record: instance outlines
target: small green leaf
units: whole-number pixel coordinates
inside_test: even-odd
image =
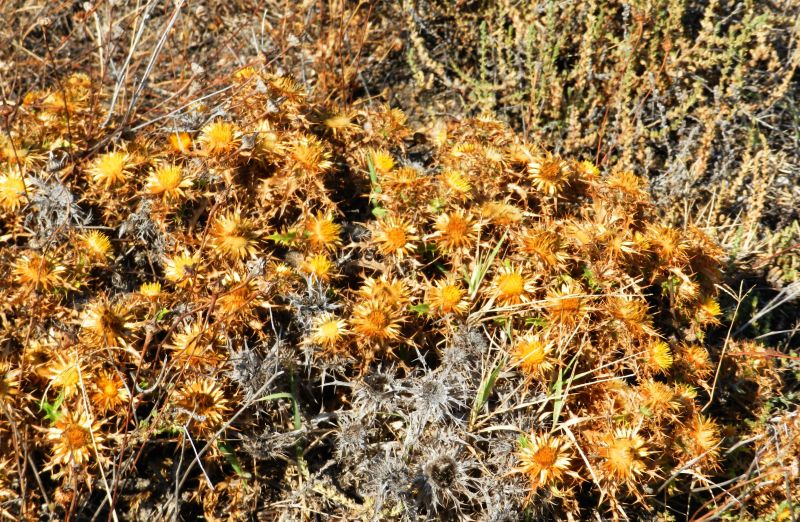
[[[241,477],[247,479],[253,476],[249,473],[245,472],[242,468],[237,456],[233,450],[229,446],[224,443],[220,441],[218,443],[218,447],[223,455],[225,456],[226,460],[235,472]]]
[[[409,307],[410,310],[415,312],[419,315],[424,315],[428,313],[430,309],[430,306],[426,303],[421,303],[416,305],[410,306]]]
[[[60,408],[65,398],[63,389],[52,404],[48,402],[44,397],[40,403],[40,411],[45,411],[45,418],[54,424],[61,416]]]
[[[297,232],[291,231],[284,233],[274,233],[266,237],[279,244],[289,246],[293,244],[297,239]]]
[[[164,319],[164,318],[170,311],[170,310],[166,308],[162,308],[156,315],[156,321],[160,321]]]

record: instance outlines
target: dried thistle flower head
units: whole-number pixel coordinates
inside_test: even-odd
[[[82,467],[90,463],[93,456],[99,461],[103,460],[98,452],[105,449],[102,445],[105,438],[101,431],[102,421],[95,421],[87,412],[62,411],[58,419],[52,427],[47,431],[47,439],[52,445],[52,454],[47,469],[62,468],[54,475],[59,476],[74,466]]]
[[[63,284],[62,274],[66,271],[65,267],[59,264],[48,257],[33,253],[20,256],[14,266],[14,272],[17,282],[22,285],[31,288],[46,291]]]
[[[376,229],[373,235],[373,240],[377,245],[378,251],[384,255],[393,255],[401,260],[415,249],[415,242],[419,240],[419,236],[416,235],[417,229],[405,219],[392,216],[378,222]]]
[[[440,176],[444,185],[456,198],[462,200],[470,198],[473,190],[472,185],[464,172],[460,170],[451,169],[443,172]]]
[[[532,279],[524,272],[523,266],[509,265],[500,266],[491,282],[490,287],[491,294],[497,304],[501,306],[507,306],[516,305],[530,300],[530,296],[535,290]]]
[[[528,165],[528,171],[532,185],[538,190],[544,194],[550,196],[555,196],[562,192],[564,188],[568,183],[572,174],[572,169],[569,163],[556,156],[536,156]]]
[[[213,248],[222,255],[238,262],[246,257],[251,257],[257,255],[257,244],[260,233],[251,220],[241,217],[241,210],[237,209],[219,216],[215,219],[211,231],[211,243]]]
[[[167,257],[164,261],[164,277],[169,281],[173,282],[176,286],[183,287],[191,285],[193,281],[200,278],[201,259],[199,253],[191,254],[184,250],[182,253]]]
[[[221,386],[215,379],[207,378],[198,378],[185,383],[180,387],[175,398],[175,404],[182,409],[180,417],[195,433],[207,433],[219,427],[222,423],[225,415],[230,409],[228,400]]]
[[[110,239],[103,233],[97,230],[93,230],[79,236],[79,242],[82,247],[84,252],[92,259],[97,262],[106,262],[112,254]]]
[[[461,315],[466,313],[469,309],[469,303],[467,299],[466,290],[453,278],[447,278],[438,280],[428,287],[425,300],[430,306],[432,311],[438,315],[444,316],[450,314]]]
[[[326,254],[315,254],[305,258],[301,266],[301,270],[313,278],[324,282],[328,282],[332,279],[334,265],[331,259]]]
[[[697,459],[696,463],[701,469],[708,470],[718,468],[719,449],[722,441],[720,433],[720,428],[716,421],[702,414],[695,414],[690,422],[681,429],[679,439],[679,451],[691,460]]]
[[[573,280],[560,286],[559,288],[552,289],[547,293],[545,306],[549,314],[549,317],[553,322],[568,325],[573,325],[577,323],[585,316],[588,311],[584,290],[579,283]]]
[[[366,157],[369,163],[371,163],[376,172],[382,175],[389,173],[395,166],[395,161],[391,154],[387,151],[382,149],[367,150]]]
[[[535,257],[540,263],[549,268],[557,268],[563,266],[567,256],[563,249],[560,237],[553,231],[533,229],[527,229],[520,239],[520,249],[524,254]]]
[[[19,392],[21,369],[12,367],[11,363],[8,361],[0,360],[0,405],[9,404]]]
[[[221,344],[218,333],[211,331],[205,327],[202,321],[196,321],[190,325],[184,326],[182,330],[172,336],[171,343],[166,346],[173,353],[178,364],[190,368],[198,369],[215,367],[220,361],[222,357],[218,350]]]
[[[125,346],[126,342],[125,338],[128,332],[129,313],[125,305],[121,303],[112,304],[105,299],[101,299],[88,308],[84,313],[81,322],[81,326],[90,344],[104,347],[113,346]]]
[[[513,469],[513,472],[525,474],[529,478],[532,490],[554,485],[563,479],[570,468],[572,459],[572,444],[563,437],[533,432],[528,436],[521,436],[516,456],[519,466]]]
[[[0,175],[0,208],[8,211],[15,212],[22,206],[26,196],[26,185],[23,175],[17,171],[10,171]]]
[[[517,338],[514,343],[512,364],[520,369],[528,379],[533,378],[542,378],[554,367],[553,363],[550,359],[552,350],[552,342],[549,342],[535,334],[526,334]]]
[[[180,165],[167,163],[163,163],[151,170],[146,183],[146,188],[149,193],[155,196],[160,196],[165,200],[170,200],[184,197],[185,194],[184,189],[191,187],[193,183],[191,179],[185,175],[184,170]]]
[[[659,340],[655,340],[646,344],[645,349],[645,365],[650,371],[658,373],[665,373],[673,365],[673,356],[668,344]]]
[[[141,285],[139,289],[139,294],[146,298],[150,300],[154,300],[158,298],[161,294],[161,284],[156,281],[154,282],[146,282]]]
[[[368,342],[379,344],[398,340],[400,336],[400,328],[403,318],[387,301],[373,299],[358,303],[355,307],[350,321],[354,333]]]
[[[317,251],[324,250],[334,251],[341,243],[341,225],[334,222],[332,215],[324,215],[320,213],[309,218],[306,223],[305,228],[306,237],[312,249]]]
[[[316,344],[321,346],[327,350],[334,350],[343,340],[348,333],[348,329],[347,322],[331,313],[325,313],[315,318],[312,330],[311,341]]]
[[[50,386],[61,392],[68,398],[74,396],[82,386],[82,376],[85,372],[84,368],[84,364],[77,352],[73,351],[65,352],[56,352],[45,369],[50,382]]]
[[[171,152],[178,154],[188,154],[191,150],[193,141],[190,135],[186,132],[171,132],[168,136],[168,145]]]
[[[410,291],[404,279],[383,275],[378,278],[370,277],[365,279],[363,285],[358,292],[360,296],[367,300],[381,301],[390,307],[402,309],[410,300]]]
[[[612,482],[633,484],[647,468],[646,459],[650,453],[647,448],[645,442],[636,429],[628,428],[618,428],[613,432],[604,434],[596,451],[601,460],[600,468],[604,477]]]
[[[206,125],[201,131],[198,141],[201,145],[203,151],[210,156],[221,156],[229,154],[235,151],[239,145],[238,131],[236,125],[230,122],[220,121],[216,121]]]
[[[102,370],[92,378],[92,385],[91,402],[97,408],[99,413],[104,414],[110,411],[116,411],[122,406],[127,404],[130,399],[130,395],[122,380],[116,371]]]
[[[330,159],[331,155],[324,144],[314,136],[304,135],[293,143],[290,149],[291,156],[295,162],[297,169],[304,173],[312,175],[318,175],[330,169],[333,165]]]
[[[434,239],[439,249],[446,253],[450,253],[468,250],[474,246],[480,226],[468,213],[463,210],[456,210],[451,212],[441,214],[436,220],[434,227],[436,232],[428,237]]]
[[[130,155],[126,152],[122,151],[115,151],[100,155],[93,163],[88,171],[95,183],[101,184],[107,189],[119,185],[124,184],[132,173],[132,163]]]

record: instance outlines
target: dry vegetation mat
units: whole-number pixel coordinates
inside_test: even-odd
[[[0,91],[0,520],[743,520],[793,520],[800,517],[797,321],[790,307],[798,292],[796,186],[796,156],[797,39],[796,5],[695,3],[442,3],[322,2],[219,5],[178,2],[4,4]]]

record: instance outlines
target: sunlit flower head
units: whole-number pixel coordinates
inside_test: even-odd
[[[88,171],[96,183],[103,185],[107,189],[125,183],[132,172],[132,162],[129,154],[123,151],[116,151],[103,154],[97,157]]]
[[[519,466],[514,468],[515,472],[527,475],[534,490],[541,487],[553,485],[562,479],[570,467],[573,453],[569,441],[563,437],[532,433],[528,436],[522,438],[516,456]]]
[[[186,176],[182,167],[178,165],[165,163],[157,166],[151,170],[146,183],[146,190],[151,194],[155,196],[160,196],[165,200],[183,197],[185,194],[184,190],[192,186],[192,180]]]
[[[428,287],[426,297],[426,302],[430,305],[432,312],[438,315],[445,315],[450,314],[461,315],[467,312],[469,308],[466,289],[460,284],[459,285],[453,278],[437,280],[434,284]]]
[[[377,223],[376,230],[373,235],[373,240],[377,245],[378,251],[385,255],[393,255],[400,259],[412,252],[415,248],[415,243],[420,238],[416,235],[417,229],[403,218],[390,217]]]

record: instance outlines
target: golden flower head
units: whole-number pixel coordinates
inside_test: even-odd
[[[4,174],[0,175],[0,208],[13,212],[18,210],[22,205],[25,199],[26,193],[26,184],[23,176],[17,172],[9,172]]]
[[[528,171],[532,183],[535,188],[541,192],[549,196],[554,196],[558,195],[569,181],[572,171],[569,163],[556,156],[540,156],[534,158],[528,165]]]
[[[175,401],[176,405],[183,410],[180,417],[188,417],[182,423],[188,422],[191,429],[196,432],[206,433],[219,427],[222,423],[225,415],[230,409],[228,405],[230,401],[226,398],[220,383],[215,379],[205,377],[189,381],[182,385],[178,391]]]
[[[313,254],[305,258],[301,265],[301,270],[311,277],[320,281],[327,282],[332,278],[334,265],[333,261],[325,254]]]
[[[395,278],[384,274],[378,278],[370,277],[366,278],[362,286],[357,293],[366,300],[381,301],[392,307],[401,308],[405,306],[410,300],[410,292],[408,286],[404,280],[400,278]]]
[[[314,250],[335,250],[341,243],[340,235],[342,226],[334,222],[332,215],[318,214],[309,218],[305,225],[306,238]]]
[[[539,335],[531,334],[526,334],[517,338],[514,343],[512,363],[516,366],[525,374],[527,378],[538,377],[542,377],[553,368],[553,364],[549,357],[552,350],[552,343],[542,339]]]
[[[572,455],[571,444],[564,437],[532,433],[527,437],[521,437],[520,446],[516,453],[516,457],[519,464],[513,471],[527,475],[534,490],[544,486],[553,485],[563,478],[568,471],[571,463]]]
[[[168,145],[171,152],[179,154],[188,154],[191,149],[193,141],[190,135],[185,132],[171,132],[168,137]]]
[[[95,450],[101,450],[105,449],[102,445],[105,437],[100,430],[102,422],[96,422],[85,412],[77,414],[72,411],[63,411],[52,427],[48,429],[47,438],[52,445],[52,454],[47,469],[52,469],[57,466],[69,469],[74,466],[86,466],[90,461],[94,453],[99,460],[103,460],[100,456],[95,454]],[[55,475],[60,475],[63,470]]]
[[[407,255],[414,250],[416,241],[420,238],[416,235],[417,229],[404,219],[395,217],[389,217],[377,223],[377,228],[373,235],[373,241],[377,243],[378,251],[385,255],[393,255],[400,259]]]
[[[199,271],[201,264],[201,260],[199,254],[190,254],[185,251],[181,253],[174,255],[165,259],[164,264],[164,277],[178,286],[188,286],[196,279],[200,277]]]
[[[331,313],[324,313],[317,317],[314,321],[312,329],[311,340],[314,343],[321,346],[326,349],[332,349],[342,342],[343,338],[348,334],[347,322]]]
[[[680,432],[680,451],[685,454],[687,458],[692,460],[698,458],[697,464],[705,469],[715,469],[718,465],[719,449],[722,439],[720,433],[720,428],[716,421],[708,417],[701,414],[695,414],[692,419]]]
[[[100,231],[93,230],[79,236],[79,243],[85,253],[92,259],[98,262],[106,262],[111,255],[111,243],[109,237]]]
[[[468,199],[470,196],[473,189],[472,185],[464,172],[460,170],[449,169],[441,173],[440,178],[444,186],[458,199]]]
[[[322,141],[315,137],[310,135],[303,135],[292,144],[290,148],[290,154],[295,163],[295,168],[306,174],[317,175],[330,169],[333,165],[331,159],[331,154]]]
[[[255,307],[263,304],[259,297],[259,292],[253,279],[242,275],[238,272],[229,272],[222,278],[221,283],[223,290],[222,294],[217,298],[217,308],[222,317],[231,318],[250,318],[252,309]]]
[[[531,256],[543,266],[549,268],[554,268],[561,267],[564,263],[567,257],[566,253],[564,252],[561,240],[558,234],[554,231],[535,229],[529,229],[524,233],[520,239],[520,251],[524,254]]]
[[[129,154],[123,151],[116,151],[103,154],[97,157],[88,171],[96,183],[104,185],[106,189],[125,183],[132,172],[132,162]]]
[[[123,303],[112,304],[103,298],[92,305],[83,313],[81,327],[85,333],[90,343],[105,347],[110,346],[124,346],[126,342],[125,338],[128,333],[128,326],[129,314]]]
[[[145,282],[140,286],[139,290],[139,294],[148,299],[153,300],[158,298],[161,294],[161,284],[158,282]]]
[[[660,340],[656,340],[647,344],[645,350],[645,364],[652,372],[664,373],[673,365],[673,358],[672,353],[668,344]]]
[[[242,218],[238,209],[215,218],[211,231],[211,245],[220,254],[231,259],[238,261],[248,257],[254,257],[257,253],[257,245],[259,233],[255,225],[251,220]]]
[[[504,265],[498,269],[490,285],[490,291],[496,302],[501,306],[505,306],[514,305],[529,301],[531,295],[535,290],[533,282],[524,271],[522,267],[517,267],[510,265]]]
[[[548,312],[550,320],[556,323],[571,325],[578,323],[588,312],[588,308],[585,295],[583,289],[579,283],[573,280],[556,289],[552,289],[547,293],[545,306]]]
[[[64,397],[70,397],[76,394],[82,385],[83,363],[79,355],[73,351],[65,352],[59,351],[54,354],[52,359],[45,370],[50,382],[50,386],[64,393]]]
[[[20,256],[14,266],[14,273],[19,284],[24,286],[46,291],[64,283],[60,275],[65,271],[65,267],[55,262],[49,258],[35,253]]]
[[[158,166],[151,170],[146,183],[146,189],[151,195],[160,196],[165,200],[170,199],[176,199],[185,195],[184,190],[192,186],[192,180],[185,176],[182,166],[166,163]]]
[[[116,371],[101,370],[92,380],[92,387],[91,400],[93,405],[102,413],[117,410],[122,406],[128,403],[131,395]]]
[[[430,306],[432,311],[438,315],[445,315],[449,314],[462,315],[468,311],[469,307],[469,303],[466,297],[467,292],[463,287],[452,278],[448,278],[437,281],[427,289],[426,301]]]
[[[201,145],[204,152],[210,156],[222,156],[234,152],[239,146],[238,131],[235,124],[223,121],[216,121],[206,125],[202,130],[198,140]]]
[[[435,232],[429,237],[434,239],[439,249],[447,253],[469,250],[473,246],[480,228],[480,224],[473,219],[469,214],[462,210],[458,210],[450,212],[444,213],[438,217],[434,226]]]
[[[353,332],[368,342],[379,344],[398,340],[400,336],[400,328],[403,318],[391,305],[381,300],[366,300],[358,303],[353,310],[351,322]]]
[[[608,433],[603,437],[597,452],[602,460],[600,467],[604,477],[612,481],[621,483],[625,482],[631,483],[648,468],[644,459],[650,454],[642,437],[638,435],[637,430],[629,428],[619,428],[612,433]]]
[[[196,321],[190,325],[185,325],[180,332],[173,334],[171,341],[166,347],[173,353],[176,362],[187,367],[198,369],[215,367],[222,359],[222,355],[219,351],[222,345],[222,341],[218,332],[214,331],[214,326],[205,327],[202,321]]]
[[[366,156],[369,163],[371,163],[376,172],[382,175],[389,173],[395,166],[395,161],[391,154],[387,151],[383,149],[372,149],[367,152]]]

